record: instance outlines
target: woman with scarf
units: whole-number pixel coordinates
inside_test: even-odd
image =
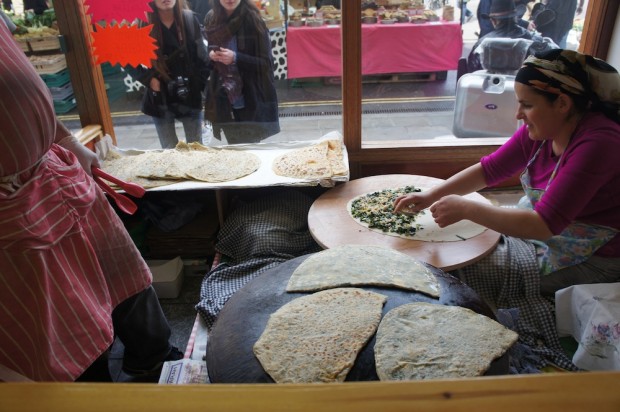
[[[212,9],[207,15],[205,21],[205,33],[209,48],[209,56],[212,66],[211,76],[207,87],[205,109],[205,117],[212,124],[214,137],[221,140],[222,131],[228,144],[258,142],[280,131],[277,96],[274,84],[274,65],[269,32],[253,0],[215,0]]]
[[[617,159],[620,147],[620,77],[617,71],[602,60],[572,51],[555,49],[534,57],[528,57],[516,75],[515,90],[519,105],[516,117],[525,123],[503,146],[477,163],[427,191],[398,198],[395,203],[395,211],[420,211],[427,208],[441,228],[466,219],[503,234],[500,244],[492,254],[471,266],[459,270],[455,274],[498,308],[518,307],[520,311],[519,332],[534,348],[540,341],[553,350],[552,363],[570,369],[575,368],[562,354],[555,328],[552,300],[556,291],[575,284],[619,282],[620,277],[620,164]],[[461,195],[496,185],[519,173],[525,195],[517,208],[505,208],[469,201]]]
[[[90,175],[92,167],[100,166],[96,155],[79,143],[55,116],[52,98],[49,90],[0,17],[0,228],[0,365],[34,381],[72,381],[78,379],[100,356],[104,355],[117,336],[124,346],[123,370],[141,380],[158,380],[163,361],[183,358],[183,354],[169,344],[171,330],[151,284],[153,276],[120,219]]]
[[[208,75],[207,62],[208,64],[207,51],[202,38],[200,23],[194,14],[185,5],[184,0],[156,0],[150,5],[155,12],[149,14],[149,23],[153,25],[151,36],[156,39],[158,47],[156,60],[150,70],[140,66],[136,71],[129,68],[129,72],[140,82],[146,86],[142,107],[142,111],[153,118],[162,149],[174,148],[178,142],[175,126],[175,118],[182,122],[187,142],[201,142],[203,117],[202,111],[203,93]]]

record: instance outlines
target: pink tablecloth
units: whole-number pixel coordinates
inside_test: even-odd
[[[461,56],[463,44],[461,26],[457,23],[427,23],[423,24],[399,23],[391,25],[362,24],[362,74],[408,73],[444,71],[457,69],[458,60]],[[288,78],[341,76],[341,45],[340,26],[323,26],[321,27],[289,27],[287,34],[287,52]]]

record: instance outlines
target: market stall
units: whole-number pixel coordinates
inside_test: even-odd
[[[389,24],[362,24],[362,75],[376,74],[436,72],[457,69],[458,60],[461,56],[463,44],[461,26],[456,22],[430,22],[422,24],[405,23]],[[340,76],[342,70],[341,27],[337,25],[325,25],[318,27],[288,27],[286,44],[287,50],[288,78],[321,77]]]

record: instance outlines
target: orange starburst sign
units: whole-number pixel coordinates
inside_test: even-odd
[[[156,60],[156,55],[155,51],[157,48],[155,39],[149,36],[153,25],[148,25],[141,28],[136,25],[118,25],[103,27],[96,24],[96,31],[92,33],[93,39],[93,53],[98,64],[108,62],[113,65],[118,63],[122,65],[130,65],[135,67],[139,65],[152,66],[151,60]]]

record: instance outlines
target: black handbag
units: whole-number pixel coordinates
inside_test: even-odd
[[[143,97],[141,111],[145,114],[150,116],[155,117],[161,118],[165,116],[166,109],[167,109],[163,92],[156,92],[149,88],[145,92]]]

